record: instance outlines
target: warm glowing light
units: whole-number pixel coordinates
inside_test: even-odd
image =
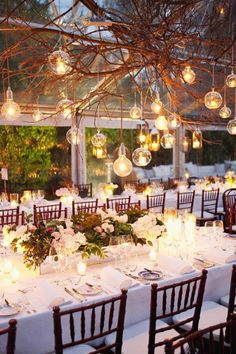
[[[201,149],[202,147],[202,132],[198,129],[194,131],[192,137],[192,145],[193,149]]]
[[[53,73],[57,75],[64,75],[70,72],[71,70],[71,62],[69,54],[64,51],[60,48],[60,49],[51,53],[48,59],[50,67]]]
[[[226,81],[226,85],[231,88],[235,88],[236,86],[236,75],[233,70],[233,67],[232,70],[231,74],[227,76]]]
[[[152,158],[151,152],[147,149],[143,148],[145,147],[140,147],[133,151],[132,158],[133,161],[135,165],[142,167],[143,166],[147,166],[150,162]]]
[[[78,145],[80,142],[80,132],[78,127],[77,126],[73,126],[67,131],[66,136],[66,138],[69,144],[74,145]]]
[[[175,142],[175,138],[172,134],[168,133],[167,133],[163,135],[161,139],[161,146],[165,149],[170,149],[174,147]]]
[[[174,130],[180,127],[181,123],[180,117],[175,113],[173,114],[169,117],[168,118],[168,122],[167,120],[168,127],[170,130]]]
[[[34,110],[32,117],[35,122],[38,122],[42,120],[43,116],[38,107],[36,110]]]
[[[94,156],[99,159],[102,159],[106,157],[107,156],[107,152],[106,145],[102,145],[104,146],[93,147],[93,156]]]
[[[227,129],[230,135],[236,135],[236,115],[235,118],[229,121],[227,125]]]
[[[189,139],[189,138],[185,136],[184,138],[183,136],[182,145],[183,152],[188,152],[190,150],[191,144],[191,139]]]
[[[8,87],[6,94],[6,100],[3,104],[2,108],[1,109],[1,113],[4,118],[9,121],[13,121],[17,119],[20,116],[21,112],[20,107],[17,103],[13,101],[13,93],[10,87]]]
[[[167,124],[167,120],[165,116],[164,115],[160,115],[156,118],[155,123],[155,125],[158,130],[167,130],[168,126]]]
[[[221,94],[215,91],[214,92],[214,88],[212,88],[212,91],[208,92],[205,96],[205,106],[209,109],[218,109],[221,105],[223,100]]]
[[[135,120],[136,119],[137,119],[141,118],[142,114],[142,112],[141,108],[135,105],[130,109],[130,112],[129,113],[131,118]]]
[[[58,117],[66,120],[71,119],[74,113],[74,102],[66,98],[58,102],[56,109],[58,113],[57,114]]]
[[[100,128],[99,130],[98,128],[96,134],[92,136],[91,141],[92,145],[96,147],[100,147],[104,145],[106,142],[106,136],[100,132]]]
[[[190,66],[186,66],[182,72],[182,75],[185,83],[191,84],[194,83],[196,76],[195,72],[192,70]]]
[[[81,260],[77,265],[77,273],[82,276],[85,276],[86,275],[87,265],[85,261],[83,260]]]
[[[231,113],[231,109],[225,105],[220,109],[219,114],[221,118],[226,119],[230,117]]]

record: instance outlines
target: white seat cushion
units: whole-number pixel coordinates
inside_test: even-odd
[[[89,345],[85,344],[81,344],[81,345],[74,346],[67,348],[63,350],[63,353],[70,354],[88,354],[96,350],[96,349]]]
[[[222,297],[221,296],[220,302],[222,305],[228,307],[229,301],[229,295],[227,295]]]
[[[144,354],[148,353],[149,329],[149,319],[144,321],[140,322],[131,326],[124,328],[123,339],[122,354]],[[178,335],[177,331],[173,330],[167,330],[156,335],[156,342],[159,342],[165,339],[169,339]],[[107,345],[114,343],[114,334],[106,336],[105,341]],[[168,324],[164,322],[159,320],[157,323],[156,328],[160,328],[168,326]],[[157,347],[155,353],[160,354],[165,353],[164,346],[160,346],[162,347]]]
[[[210,301],[205,301],[202,306],[200,318],[199,325],[198,329],[200,330],[208,327],[213,325],[217,323],[225,322],[226,321],[227,313],[227,308],[217,303]],[[192,316],[194,311],[193,309],[187,311],[177,315],[173,316],[173,321],[174,323],[178,323]],[[192,323],[190,322],[183,325],[182,328],[186,330],[190,330],[191,328]]]
[[[204,219],[210,218],[208,219],[210,219],[214,218],[214,215],[209,213],[205,211],[204,212]],[[199,211],[194,211],[193,213],[197,218],[201,218],[201,210],[197,210]]]

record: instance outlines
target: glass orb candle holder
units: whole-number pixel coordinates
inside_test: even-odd
[[[160,99],[159,97],[153,101],[150,108],[151,108],[151,109],[154,113],[159,114],[162,108],[163,104]]]
[[[189,152],[191,147],[191,139],[186,136],[184,138],[183,136],[182,145],[182,151],[185,152]]]
[[[150,135],[149,146],[149,150],[154,151],[158,151],[160,148],[160,134],[159,134],[157,129],[155,128],[154,127],[151,131],[149,137]]]
[[[205,106],[209,109],[218,109],[221,105],[223,100],[221,94],[215,91],[213,87],[212,90],[213,91],[208,92],[205,96]]]
[[[66,134],[66,138],[69,144],[74,145],[78,145],[80,142],[80,131],[78,127],[77,126],[72,126],[67,132]]]
[[[130,110],[130,112],[129,113],[131,118],[135,120],[136,119],[137,119],[141,118],[142,114],[141,108],[136,105],[134,105]]]
[[[229,121],[227,125],[227,131],[228,131],[230,135],[236,135],[236,116],[235,118]]]
[[[124,144],[122,143],[121,143],[118,154],[119,157],[114,161],[113,165],[113,169],[115,174],[121,177],[125,177],[131,174],[133,167],[132,162],[126,157],[126,153]]]
[[[106,136],[100,132],[99,128],[96,133],[91,139],[92,145],[96,147],[98,147],[103,146],[106,142]]]
[[[147,149],[143,148],[145,147],[140,147],[133,151],[132,158],[134,164],[140,167],[147,166],[150,162],[152,158],[151,152]]]
[[[225,105],[220,109],[219,114],[221,118],[226,119],[230,117],[231,115],[231,109]]]
[[[107,154],[107,152],[106,145],[102,145],[104,146],[93,146],[93,151],[92,149],[93,156],[97,157],[95,158],[101,159],[106,158]]]
[[[38,122],[42,120],[43,118],[43,116],[39,109],[38,107],[36,110],[35,109],[32,115],[33,120],[36,122]]]
[[[71,67],[71,62],[70,57],[68,53],[64,51],[60,48],[60,49],[51,53],[48,58],[49,65],[52,72],[57,75],[64,75],[70,72],[72,68]]]
[[[181,123],[180,117],[175,113],[173,114],[169,117],[168,118],[167,124],[169,129],[172,130],[174,130],[180,127]]]
[[[74,102],[66,98],[61,100],[60,100],[57,105],[56,109],[58,113],[57,114],[58,118],[61,118],[67,120],[71,119],[74,113]]]
[[[194,131],[192,137],[192,145],[193,149],[201,149],[202,147],[202,132],[198,129]]]
[[[195,72],[192,70],[190,66],[186,66],[182,72],[183,79],[185,83],[190,84],[194,83],[196,76]]]
[[[236,86],[236,75],[233,70],[233,67],[232,70],[231,74],[226,77],[226,85],[230,88],[235,88]]]
[[[155,121],[155,125],[158,130],[167,130],[168,126],[166,117],[164,115],[159,115],[156,119]]]
[[[10,87],[8,87],[6,94],[6,100],[3,104],[1,109],[1,113],[4,118],[9,121],[14,121],[20,116],[21,112],[20,106],[13,100],[13,93]]]
[[[161,139],[161,146],[165,149],[172,149],[174,146],[175,142],[175,138],[172,134],[168,133],[166,134],[164,134]]]

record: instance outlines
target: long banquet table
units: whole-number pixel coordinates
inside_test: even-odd
[[[59,296],[63,296],[66,300],[70,299],[72,301],[71,305],[63,306],[64,309],[73,306],[80,305],[74,299],[65,293],[64,288],[66,282],[73,283],[80,279],[75,271],[67,271],[62,273],[52,273],[40,276],[30,273],[23,273],[21,279],[13,284],[7,277],[0,279],[0,289],[5,289],[5,297],[15,294],[14,296],[19,296],[19,289],[30,287],[32,288],[26,295],[32,310],[30,314],[24,310],[15,316],[18,322],[16,345],[16,354],[45,354],[54,351],[54,342],[52,312],[48,307],[52,299]],[[219,250],[212,239],[204,234],[203,229],[199,229],[196,238],[193,248],[193,254],[199,256],[199,254],[216,263],[214,267],[208,269],[208,277],[205,291],[204,300],[210,300],[217,301],[228,292],[232,263],[225,263],[226,258],[233,254],[236,246],[236,239],[228,236],[224,238],[222,245],[222,250]],[[150,286],[150,281],[148,284],[141,282],[138,285],[128,290],[128,297],[125,324],[127,326],[149,318]],[[158,266],[163,272],[164,277],[158,281],[159,286],[175,282],[196,276],[201,268],[201,263],[193,264],[194,268],[193,272],[186,274],[180,274],[175,272],[175,258],[171,256],[172,262],[167,261],[169,258],[166,247],[161,244],[160,249],[160,260]],[[138,265],[134,274],[145,267],[150,267],[150,261],[147,254],[137,251],[135,256],[129,258],[129,262]],[[81,282],[94,280],[96,276],[106,264],[100,263],[88,267],[86,276],[82,277]],[[109,286],[101,284],[106,292],[95,296],[87,297],[87,303],[103,299],[118,293],[118,291],[107,293]],[[0,327],[7,326],[9,318],[5,317],[0,317]],[[3,343],[0,341],[0,352],[3,352]],[[60,285],[56,285],[54,281],[58,281]],[[236,264],[236,255],[233,259]]]

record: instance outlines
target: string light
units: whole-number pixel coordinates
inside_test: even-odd
[[[186,66],[182,72],[183,79],[185,83],[190,84],[194,83],[196,76],[195,72],[191,69],[191,66]]]
[[[161,146],[165,149],[172,149],[174,147],[175,141],[175,137],[171,134],[168,132],[164,134],[161,139]]]
[[[59,50],[57,50],[51,53],[48,58],[49,63],[51,71],[55,74],[58,75],[63,75],[68,74],[71,70],[71,60],[69,54],[61,49],[60,47]]]
[[[106,136],[100,132],[100,129],[97,129],[96,135],[92,136],[91,141],[93,146],[95,147],[99,147],[105,145],[106,141]]]
[[[4,118],[9,121],[14,121],[20,116],[21,112],[20,106],[13,100],[13,93],[10,87],[11,86],[9,86],[6,92],[6,100],[3,104],[2,108],[1,109],[1,113]]]
[[[160,99],[159,93],[157,93],[156,98],[152,103],[151,105],[151,109],[154,113],[159,114],[163,106],[163,104]]]
[[[58,118],[61,118],[67,120],[71,119],[74,114],[74,102],[66,98],[65,98],[58,102],[56,109]]]
[[[168,126],[166,117],[162,114],[158,116],[155,121],[155,125],[158,130],[167,130]]]
[[[192,145],[193,149],[201,149],[202,147],[202,132],[198,129],[197,129],[193,132],[192,137]]]
[[[121,177],[125,177],[131,174],[133,168],[132,163],[126,156],[126,154],[125,147],[123,143],[121,143],[118,153],[118,158],[114,161],[113,168],[115,174]]]
[[[172,115],[168,117],[167,123],[168,127],[170,130],[174,130],[180,127],[181,123],[180,116],[179,118],[178,114],[174,113]]]

